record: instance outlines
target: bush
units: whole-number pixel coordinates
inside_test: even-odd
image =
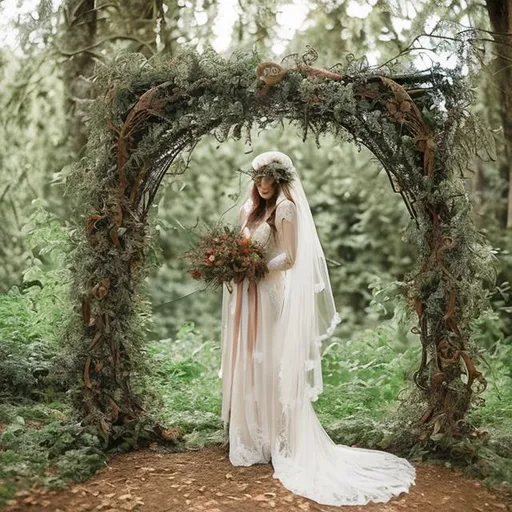
[[[106,463],[106,455],[102,448],[101,441],[94,431],[72,421],[72,410],[63,403],[46,404],[28,404],[20,406],[0,405],[0,444],[0,506],[13,496],[14,492],[37,483],[52,488],[59,488],[72,481],[85,481]]]
[[[11,397],[26,397],[37,399],[43,393],[51,393],[66,389],[67,384],[65,371],[66,363],[60,340],[63,327],[72,306],[69,301],[68,293],[70,278],[68,258],[69,247],[67,230],[61,222],[39,207],[31,217],[28,225],[24,228],[33,253],[31,265],[24,273],[22,283],[14,287],[6,294],[0,294],[0,399],[7,399]]]

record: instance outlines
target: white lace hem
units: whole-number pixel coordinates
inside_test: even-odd
[[[331,336],[339,323],[341,322],[341,318],[339,314],[336,312],[331,321],[331,323],[324,334],[319,336],[315,339],[315,344],[317,347],[321,347],[322,341],[323,341]]]
[[[339,506],[365,505],[371,502],[384,503],[408,491],[415,482],[416,470],[407,460],[385,452],[348,447],[341,445],[334,445],[319,453],[328,454],[327,458],[314,464],[300,464],[279,452],[273,453],[274,477],[280,480],[286,488],[296,494],[313,500],[322,505]],[[373,454],[372,462],[361,460],[367,454]]]

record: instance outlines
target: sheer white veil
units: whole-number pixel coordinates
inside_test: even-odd
[[[277,328],[276,339],[281,341],[282,347],[279,372],[279,397],[284,409],[285,417],[287,409],[299,408],[304,400],[315,401],[323,389],[321,363],[321,342],[332,334],[340,319],[335,307],[325,258],[310,208],[300,178],[291,160],[286,154],[276,151],[259,154],[252,162],[253,169],[257,169],[272,162],[279,162],[292,171],[294,178],[289,185],[292,199],[296,207],[296,239],[297,243],[295,263],[285,274],[285,293],[282,313]]]

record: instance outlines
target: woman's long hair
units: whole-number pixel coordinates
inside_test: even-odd
[[[268,201],[261,197],[258,191],[256,184],[254,184],[251,192],[251,196],[253,207],[248,216],[246,225],[250,229],[255,226],[264,219],[266,209],[270,208],[272,211],[267,221],[274,231],[275,229],[275,221],[276,202],[281,190],[287,199],[293,202],[293,200],[288,183],[276,184],[275,185],[275,190],[273,196]]]

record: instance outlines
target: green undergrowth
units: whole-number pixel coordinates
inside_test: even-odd
[[[419,346],[407,347],[394,341],[395,330],[391,324],[385,324],[377,329],[364,331],[354,338],[347,340],[332,338],[331,343],[324,348],[322,360],[324,381],[324,392],[319,397],[316,409],[322,423],[329,426],[334,424],[341,419],[364,418],[371,420],[381,420],[399,404],[398,397],[414,370],[419,354]]]
[[[61,488],[70,482],[85,481],[106,463],[107,456],[102,448],[101,441],[94,432],[73,421],[73,412],[66,403],[58,402],[45,404],[32,402],[21,404],[0,404],[0,507],[12,499],[16,492],[36,486],[43,486],[49,488]]]
[[[374,331],[369,330],[348,341],[333,337],[323,351],[324,392],[314,406],[323,424],[333,428],[340,419],[365,418],[372,420],[380,420],[399,405],[398,396],[415,368],[418,357],[418,347],[406,348],[405,342],[393,342],[394,328],[390,323]],[[221,404],[221,386],[218,374],[221,359],[219,342],[199,332],[193,323],[188,323],[179,330],[175,338],[151,342],[145,350],[154,361],[151,382],[160,398],[156,408],[159,420],[170,426],[182,428],[186,431],[220,429],[222,425],[219,419]]]
[[[485,401],[485,405],[474,409],[468,417],[479,431],[480,437],[471,443],[465,441],[463,446],[454,448],[454,456],[464,457],[464,452],[474,455],[467,469],[473,475],[493,484],[508,484],[508,487],[512,487],[512,343],[506,343],[502,340],[497,342],[482,362],[481,369],[485,372],[488,383],[487,389],[482,396]],[[470,458],[466,456],[466,461]]]
[[[220,364],[220,345],[218,340],[210,339],[196,329],[194,323],[186,323],[176,334],[176,338],[150,342],[145,349],[147,355],[153,359],[153,372],[150,380],[156,399],[154,410],[157,420],[166,426],[182,430],[187,447],[195,448],[223,440],[223,427],[220,419],[221,397],[220,379],[218,375]]]
[[[29,264],[23,273],[22,280],[5,294],[0,294],[0,400],[27,399],[52,402],[53,396],[67,389],[69,381],[66,371],[67,364],[66,353],[63,349],[61,338],[62,329],[73,306],[69,301],[69,287],[70,273],[68,257],[69,249],[68,229],[64,223],[36,204],[35,210],[22,230],[26,238],[25,242],[30,251],[26,258]]]

